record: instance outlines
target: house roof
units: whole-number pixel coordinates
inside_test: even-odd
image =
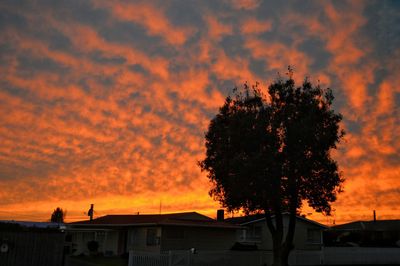
[[[240,225],[245,224],[250,222],[254,222],[254,221],[262,219],[265,217],[264,214],[260,213],[261,214],[256,214],[243,216],[230,218],[225,219],[224,221],[233,224],[238,224]]]
[[[237,228],[239,226],[223,222],[220,222],[208,217],[195,212],[187,212],[185,213],[157,214],[131,215],[108,215],[97,218],[92,220],[93,221],[88,220],[69,223],[68,225],[73,226],[145,226],[154,225],[179,226],[202,227],[230,228],[233,229]]]
[[[343,230],[357,230],[378,231],[400,231],[400,220],[379,220],[375,221],[357,221],[339,225],[333,226],[332,229]]]
[[[226,219],[225,221],[229,223],[240,225],[245,225],[262,221],[265,221],[265,217],[264,214],[255,214],[253,215],[249,215],[240,217],[230,218]],[[328,228],[328,227],[315,221],[305,218],[301,216],[296,216],[297,219],[309,223],[313,224],[322,228]],[[282,215],[289,215],[289,213],[282,213]],[[274,219],[274,216],[272,216],[272,219]]]
[[[63,223],[43,222],[25,221],[5,220],[0,220],[0,225],[5,226],[9,225],[13,226],[14,225],[24,228],[28,228],[45,229],[65,229],[65,225]]]

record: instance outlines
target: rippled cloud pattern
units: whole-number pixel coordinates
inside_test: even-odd
[[[334,217],[326,218],[314,213],[310,218],[326,223],[372,218],[372,210],[377,210],[378,218],[399,218],[400,182],[400,87],[397,83],[400,77],[400,3],[396,1],[267,1],[245,0],[203,1],[119,1],[115,0],[85,1],[1,1],[0,9],[0,219],[48,220],[53,209],[59,206],[68,210],[67,220],[85,219],[84,212],[94,202],[97,215],[116,213],[158,213],[161,204],[163,212],[182,211],[197,211],[213,216],[219,204],[207,195],[211,184],[196,164],[204,157],[204,134],[209,122],[232,89],[248,81],[251,85],[258,81],[264,89],[291,64],[295,70],[295,78],[299,83],[306,75],[313,81],[332,88],[336,97],[335,109],[344,115],[343,127],[347,132],[345,140],[334,154],[346,179],[344,190],[334,205]]]

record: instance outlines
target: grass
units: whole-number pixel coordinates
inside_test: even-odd
[[[73,260],[78,261],[85,262],[83,263],[88,263],[88,265],[105,266],[127,266],[128,264],[128,259],[124,259],[119,257],[106,257],[98,256],[94,257],[86,256],[80,256],[76,257],[73,257]]]

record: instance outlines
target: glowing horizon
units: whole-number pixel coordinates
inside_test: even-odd
[[[333,205],[335,216],[327,218],[313,212],[306,206],[303,211],[309,218],[325,224],[340,223],[356,220],[372,220],[372,211],[376,209],[378,219],[400,219],[400,157],[400,89],[396,84],[400,71],[400,32],[398,28],[400,5],[392,1],[291,2],[247,0],[225,0],[217,2],[141,1],[99,1],[44,2],[7,1],[0,4],[0,220],[48,220],[56,206],[67,210],[67,221],[87,219],[85,215],[91,203],[95,204],[96,216],[117,213],[159,213],[160,200],[163,212],[195,211],[214,217],[219,204],[208,196],[210,185],[205,173],[201,173],[196,163],[204,157],[204,134],[209,122],[232,89],[246,82],[253,84],[258,81],[264,90],[289,64],[295,68],[295,80],[300,82],[307,77],[324,87],[332,87],[335,98],[334,109],[344,115],[343,126],[347,134],[334,155],[345,178],[344,190]]]

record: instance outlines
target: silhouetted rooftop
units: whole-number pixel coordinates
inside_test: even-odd
[[[232,224],[236,224],[238,225],[250,222],[261,219],[265,217],[264,214],[253,214],[255,215],[250,215],[237,217],[229,218],[225,219],[224,221]]]
[[[157,214],[131,215],[108,215],[97,218],[92,220],[93,221],[88,220],[69,223],[69,225],[76,226],[131,226],[154,225],[173,225],[180,226],[203,227],[233,228],[238,228],[238,226],[223,222],[220,222],[208,217],[195,212],[187,212],[185,213]]]
[[[243,216],[240,217],[228,218],[223,221],[233,224],[240,225],[244,225],[260,221],[265,220],[265,217],[263,213],[259,214],[258,214]],[[301,216],[296,216],[297,218],[306,222],[311,223],[324,228],[326,228],[328,227],[324,225],[312,220],[306,218]],[[282,213],[282,215],[289,215],[289,213],[285,212],[286,213]],[[272,216],[272,219],[274,219],[274,216]]]
[[[332,229],[347,230],[360,230],[381,231],[400,231],[400,220],[378,220],[374,221],[357,221],[339,225],[333,226]]]

